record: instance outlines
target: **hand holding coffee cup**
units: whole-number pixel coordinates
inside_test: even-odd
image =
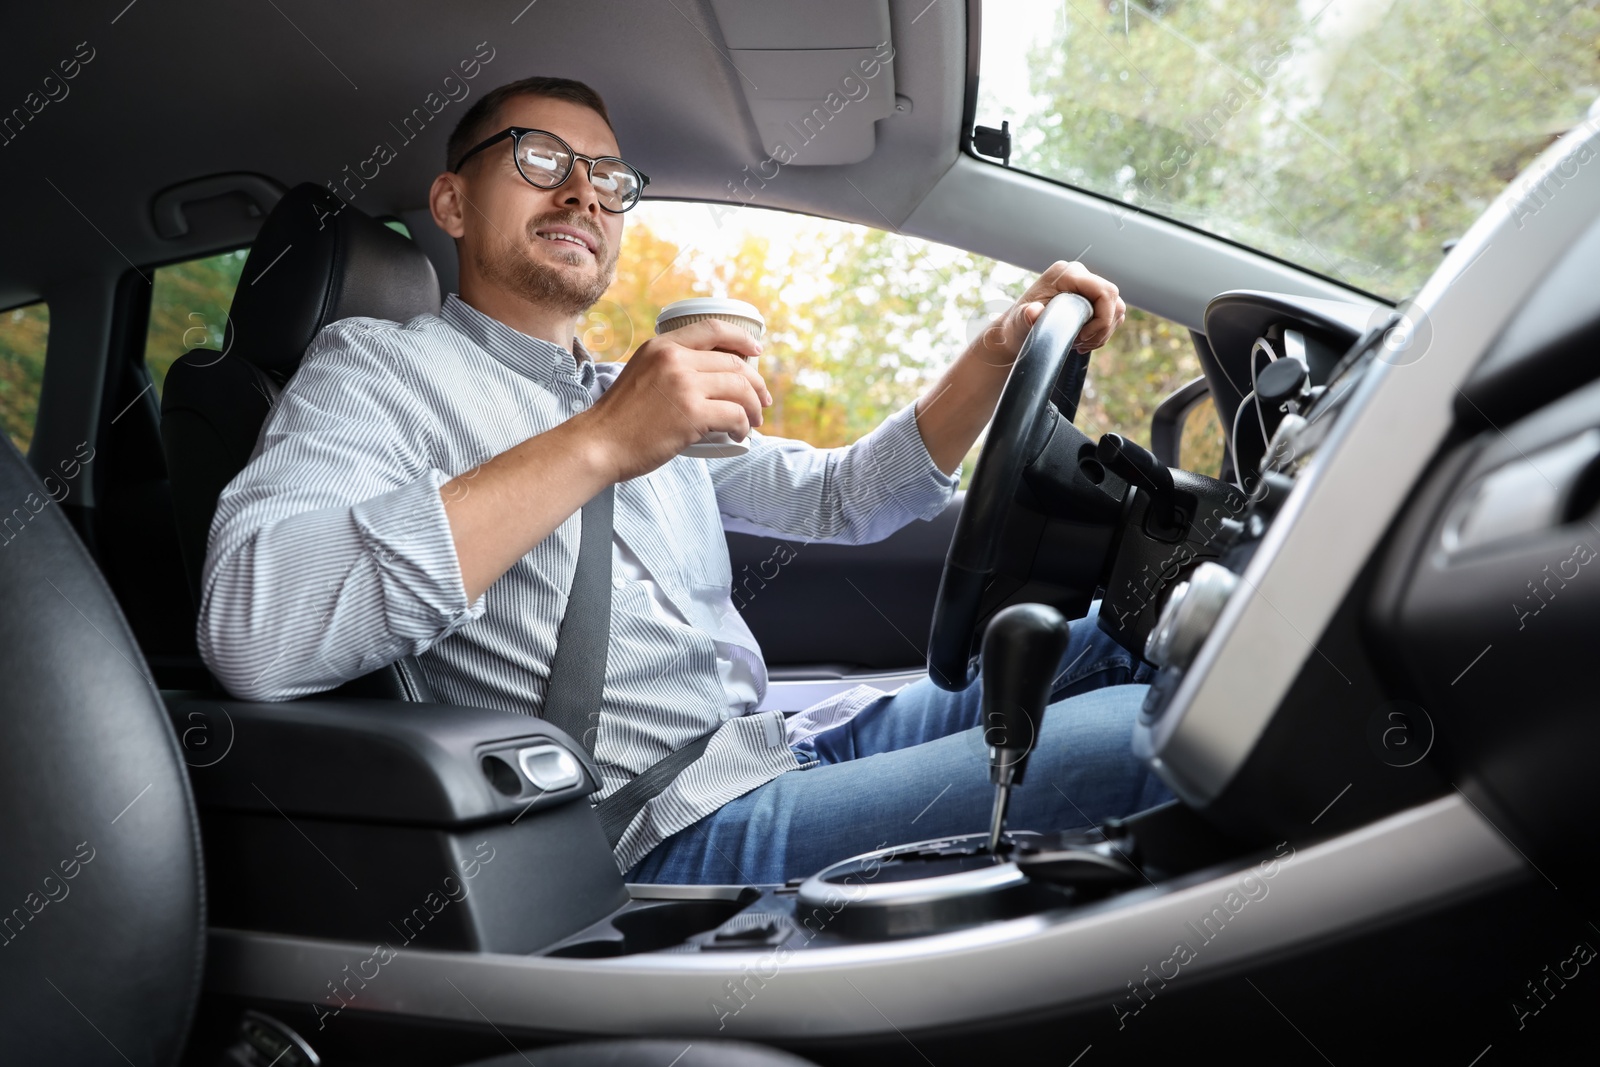
[[[764,333],[764,317],[755,306],[744,301],[716,298],[692,298],[674,302],[662,310],[655,321],[657,335],[707,319],[715,319],[738,325],[759,341]],[[703,458],[725,458],[744,454],[750,448],[748,439],[736,440],[726,432],[714,431],[704,435],[701,440],[685,448],[681,455]],[[744,358],[747,364],[755,364],[754,358]]]
[[[568,419],[575,446],[597,461],[610,482],[620,482],[646,474],[677,457],[711,431],[720,431],[742,439],[763,422],[763,409],[773,401],[756,365],[762,345],[745,327],[709,317],[645,339],[592,406]]]

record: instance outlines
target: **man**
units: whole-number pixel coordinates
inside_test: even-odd
[[[1115,287],[1074,264],[1056,263],[918,400],[851,447],[825,450],[752,432],[772,399],[758,371],[738,357],[760,355],[761,344],[731,324],[704,320],[642,343],[627,364],[596,365],[574,338],[576,320],[613,280],[626,212],[643,182],[620,156],[603,101],[581,82],[534,77],[487,93],[459,122],[429,196],[434,221],[457,241],[461,289],[440,312],[403,324],[349,318],[321,332],[266,423],[251,464],[223,491],[211,533],[199,625],[200,650],[217,677],[238,697],[279,700],[324,690],[406,655],[415,655],[443,701],[539,714],[576,564],[583,504],[615,484],[612,605],[603,701],[589,738],[607,797],[667,756],[709,733],[705,750],[633,818],[614,846],[618,866],[636,881],[777,882],[882,844],[986,830],[991,799],[977,731],[978,689],[947,695],[924,681],[890,696],[861,688],[785,721],[780,712],[756,713],[767,684],[759,647],[732,604],[723,523],[808,540],[866,543],[941,511],[956,484],[959,463],[991,416],[1020,341],[1050,295],[1080,292],[1096,307],[1080,343],[1101,346],[1125,314]],[[1092,619],[1078,622],[1052,698],[1082,692],[1047,715],[1033,752],[1028,784],[1013,800],[1013,825],[1065,828],[1165,800],[1165,790],[1127,751],[1142,690],[1132,657],[1099,634]],[[678,456],[685,446],[716,429],[753,441],[745,456],[711,462]]]

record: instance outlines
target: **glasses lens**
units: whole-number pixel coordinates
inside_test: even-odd
[[[594,163],[591,170],[591,183],[600,198],[602,205],[613,211],[619,212],[628,209],[638,200],[642,189],[642,184],[638,174],[633,168],[620,160],[612,158],[601,158]]]
[[[559,185],[567,178],[572,162],[572,154],[555,140],[541,133],[527,133],[520,138],[516,147],[516,160],[520,171],[530,183],[543,188],[552,188]]]

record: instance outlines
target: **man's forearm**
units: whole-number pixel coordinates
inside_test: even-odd
[[[475,601],[504,573],[614,479],[614,471],[593,422],[585,412],[523,442],[440,487],[469,604]]]
[[[917,424],[930,457],[944,474],[951,474],[965,457],[992,416],[1007,378],[1013,357],[989,351],[981,337],[948,367],[935,384],[916,403]]]

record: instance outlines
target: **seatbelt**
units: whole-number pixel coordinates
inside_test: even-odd
[[[615,485],[603,490],[582,507],[579,550],[568,603],[560,627],[541,717],[566,732],[592,756],[603,694],[610,635],[612,549]],[[647,802],[662,792],[705,750],[716,728],[659,761],[595,806],[609,844],[614,847],[632,820]]]
[[[666,789],[676,777],[704,752],[716,730],[714,729],[660,760],[597,805],[596,809],[609,844],[614,847],[633,819],[646,803]]]
[[[609,485],[582,506],[579,550],[568,602],[559,630],[541,717],[566,732],[592,755],[602,697],[609,645],[613,522],[615,485]]]

